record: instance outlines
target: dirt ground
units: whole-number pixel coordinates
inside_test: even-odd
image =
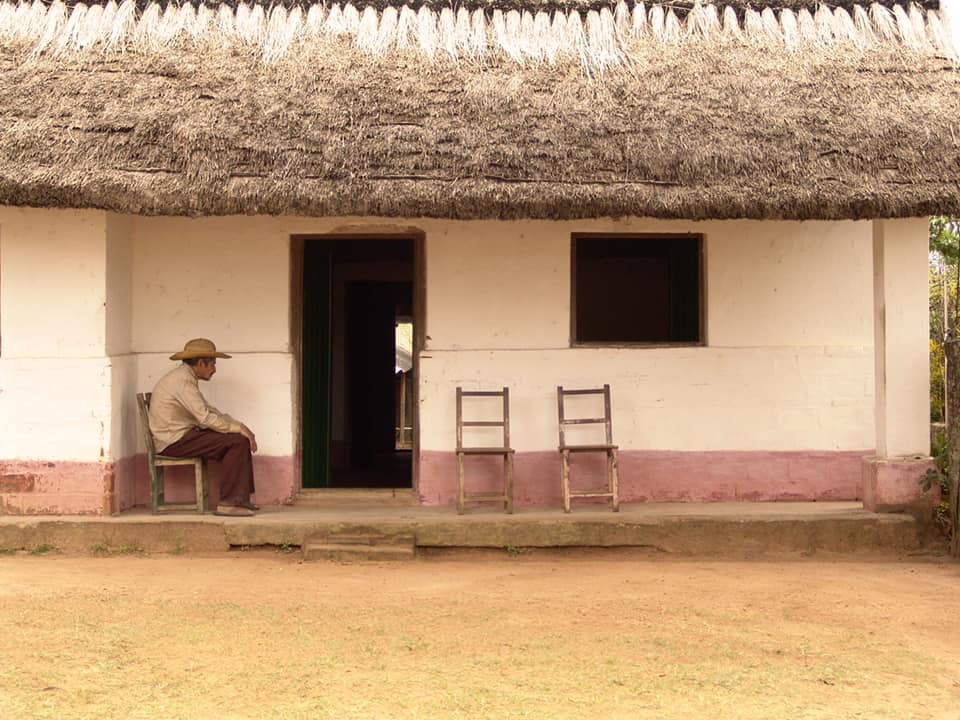
[[[273,552],[233,553],[220,556],[0,557],[0,718],[791,718],[960,718],[960,564],[937,561],[868,562],[814,557],[747,561],[681,560],[634,552],[531,553],[457,553],[402,563],[300,563],[298,555]]]

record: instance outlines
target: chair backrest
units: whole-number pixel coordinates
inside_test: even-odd
[[[152,466],[155,454],[155,448],[152,435],[149,424],[149,416],[148,416],[151,397],[152,393],[138,393],[136,396],[138,408],[138,413],[141,427],[149,460]]]
[[[560,447],[566,447],[565,434],[565,427],[570,426],[603,424],[605,429],[605,438],[606,444],[613,444],[612,434],[610,388],[607,383],[601,388],[566,390],[561,386],[557,387],[559,430],[559,441]],[[571,418],[566,417],[565,399],[570,396],[588,396],[591,395],[603,396],[603,417]]]
[[[503,448],[510,448],[509,429],[509,389],[505,387],[498,391],[465,391],[460,387],[456,387],[456,415],[457,449],[463,449],[463,427],[502,427]],[[502,397],[502,410],[501,419],[496,421],[486,420],[463,420],[463,398],[493,398]]]

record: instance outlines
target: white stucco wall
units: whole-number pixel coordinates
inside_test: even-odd
[[[608,383],[612,386],[615,440],[626,449],[693,450],[862,450],[874,447],[871,223],[670,222],[631,220],[564,223],[453,223],[427,235],[428,346],[421,363],[421,447],[426,450],[451,450],[454,446],[454,388],[511,388],[511,440],[517,450],[548,450],[556,447],[556,386],[591,387]],[[678,348],[569,348],[570,235],[579,232],[696,233],[704,235],[707,346]]]
[[[110,365],[103,357],[67,359],[0,359],[0,447],[0,459],[100,462],[109,455],[111,425]]]
[[[210,337],[227,352],[263,353],[290,352],[289,313],[289,270],[290,219],[232,217],[208,219],[162,218],[134,218],[132,230],[134,255],[133,268],[133,315],[132,348],[135,353],[168,353],[181,348],[186,340],[195,337]]]
[[[104,214],[92,211],[40,210],[21,208],[0,208],[0,330],[2,334],[2,358],[86,358],[103,356],[105,339],[105,242],[106,218]]]
[[[133,314],[133,248],[131,234],[132,218],[108,213],[106,217],[106,327],[106,353],[111,356],[131,354],[132,346]]]
[[[132,352],[138,357],[135,393],[150,391],[158,378],[176,365],[167,358],[192,337],[208,337],[234,358],[218,362],[218,372],[212,381],[200,388],[211,403],[249,425],[256,432],[260,454],[286,456],[293,455],[293,359],[290,346],[290,234],[309,231],[310,224],[284,218],[136,218],[132,218],[133,269],[132,274]]]
[[[109,455],[111,438],[110,366],[105,356],[106,216],[102,213],[89,211],[49,210],[0,207],[0,418],[0,459],[99,462]]]
[[[146,391],[172,364],[166,357],[193,336],[208,336],[236,358],[221,363],[215,380],[202,386],[210,401],[253,426],[265,455],[291,455],[294,447],[294,365],[290,344],[290,236],[294,234],[423,232],[426,238],[427,347],[421,355],[421,448],[450,451],[454,441],[454,387],[512,387],[514,444],[519,451],[556,448],[556,385],[612,384],[616,441],[625,449],[860,450],[874,447],[874,398],[872,234],[871,223],[793,223],[648,221],[643,219],[550,223],[405,221],[389,224],[353,219],[267,218],[116,218],[103,213],[0,208],[0,423],[16,429],[0,438],[0,455],[92,459],[105,447],[109,456],[142,446],[134,419],[133,392]],[[706,348],[569,348],[570,235],[577,232],[698,233],[705,237]],[[925,412],[925,399],[912,401]]]
[[[106,313],[105,321],[106,353],[109,357],[111,372],[111,406],[110,459],[117,460],[134,455],[137,450],[140,430],[134,401],[137,359],[132,352],[133,306],[133,249],[131,233],[132,221],[131,217],[108,214],[106,220]]]

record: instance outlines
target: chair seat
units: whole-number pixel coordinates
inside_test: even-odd
[[[464,499],[468,501],[478,501],[507,500],[508,498],[505,492],[493,491],[487,492],[464,492]]]
[[[614,444],[593,444],[589,445],[571,445],[559,446],[559,451],[578,452],[589,452],[602,451],[617,450],[618,446]]]
[[[199,457],[179,457],[171,456],[155,455],[154,458],[155,464],[170,466],[183,465],[192,465],[203,458]]]
[[[456,452],[459,454],[470,455],[477,455],[488,454],[486,455],[501,454],[499,455],[514,453],[514,449],[510,448],[496,447],[470,447],[466,448],[457,448]]]

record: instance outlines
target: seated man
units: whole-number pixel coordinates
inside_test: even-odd
[[[248,427],[208,404],[198,388],[198,380],[209,381],[216,371],[216,358],[231,358],[227,354],[217,351],[215,344],[207,339],[199,338],[188,341],[181,352],[176,353],[169,359],[184,361],[160,379],[153,390],[149,411],[149,423],[157,453],[175,457],[200,457],[221,462],[223,467],[219,501],[214,514],[230,516],[252,516],[258,508],[250,499],[254,489],[252,455],[257,449],[256,438]]]

